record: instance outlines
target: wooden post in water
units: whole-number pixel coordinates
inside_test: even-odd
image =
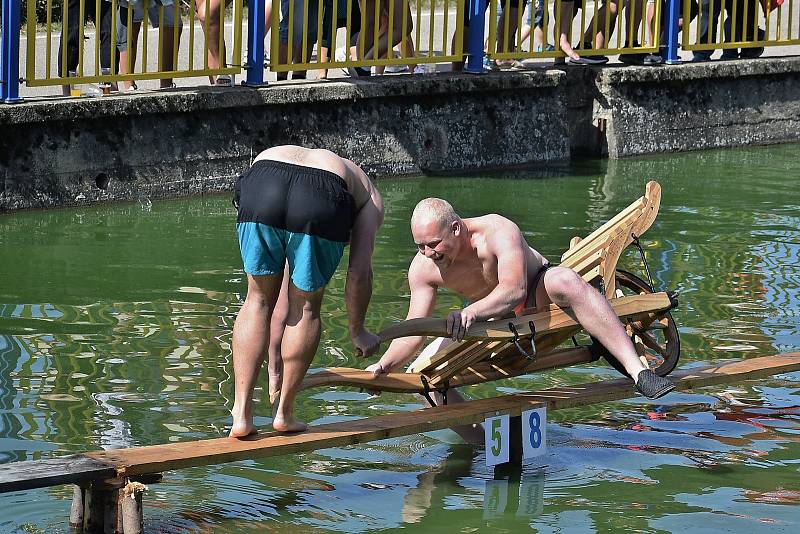
[[[510,442],[509,463],[516,466],[521,466],[523,459],[522,434],[522,422],[521,415],[510,416],[510,425],[509,438]]]
[[[114,479],[112,480],[94,481],[85,492],[84,509],[84,520],[83,524],[84,530],[92,534],[98,533],[115,534],[122,531],[121,516],[118,509],[119,505],[120,489],[122,485],[121,481]]]
[[[71,506],[69,524],[72,529],[83,530],[84,524],[84,514],[85,488],[76,484],[73,487],[73,500]]]
[[[120,493],[121,503],[122,530],[123,534],[141,534],[143,531],[143,492],[148,488],[140,482],[129,482]]]

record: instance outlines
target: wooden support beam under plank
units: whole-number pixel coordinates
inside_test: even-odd
[[[83,481],[99,478],[109,478],[109,470],[119,476],[128,476],[263,457],[283,455],[362,443],[446,428],[456,424],[482,422],[486,414],[505,413],[516,415],[535,405],[546,404],[550,411],[621,399],[635,396],[630,379],[612,380],[478,400],[464,403],[315,426],[302,434],[284,435],[270,432],[244,440],[222,438],[117,450],[93,452],[67,457],[0,465],[0,493]],[[758,378],[800,370],[800,352],[723,363],[711,366],[677,371],[670,376],[678,390],[682,390]]]

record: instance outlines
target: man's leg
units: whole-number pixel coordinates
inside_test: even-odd
[[[279,405],[273,421],[273,429],[282,432],[300,432],[306,430],[307,425],[294,417],[294,402],[301,383],[313,359],[319,344],[321,323],[320,316],[320,309],[325,287],[312,292],[306,292],[299,289],[291,282],[288,286],[288,311],[281,348],[282,372],[282,379]]]
[[[547,301],[539,297],[544,297],[562,308],[571,308],[582,327],[602,344],[623,366],[636,383],[638,388],[647,396],[653,398],[663,395],[673,388],[668,380],[658,377],[648,370],[640,375],[646,369],[640,360],[636,351],[622,324],[605,297],[581,278],[576,272],[566,268],[555,267],[547,270],[537,290],[537,304],[542,305]],[[642,378],[646,379],[650,384],[643,384]]]
[[[289,276],[288,265],[284,272],[284,277],[282,282],[279,296],[276,302],[270,323],[270,327],[268,351],[268,390],[270,402],[273,406],[273,417],[277,410],[277,405],[281,388],[282,373],[281,347],[288,311],[288,286]]]
[[[479,424],[468,424],[451,427],[465,442],[475,444],[483,443],[483,427]],[[420,354],[409,367],[409,369],[413,368],[416,362],[428,358],[439,351],[445,348],[453,342],[450,338],[439,337],[426,346]],[[457,389],[449,389],[447,396],[448,404],[456,404],[466,401]],[[433,392],[432,397],[436,405],[440,406],[444,404],[443,396],[437,392]]]
[[[232,411],[233,423],[230,434],[231,437],[243,437],[256,432],[253,422],[253,409],[252,402],[253,392],[269,343],[269,327],[271,315],[278,297],[282,279],[281,275],[254,276],[248,274],[248,287],[246,299],[235,321],[233,332],[233,360],[235,383],[235,399]]]

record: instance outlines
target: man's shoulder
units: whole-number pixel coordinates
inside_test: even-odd
[[[427,284],[433,286],[438,285],[441,281],[441,276],[433,261],[432,261],[420,254],[415,254],[409,267],[408,278],[410,282],[421,284]]]

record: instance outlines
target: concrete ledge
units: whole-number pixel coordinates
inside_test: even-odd
[[[151,197],[178,196],[230,189],[235,178],[264,147],[288,143],[329,149],[352,159],[373,176],[456,173],[495,168],[521,167],[568,161],[574,154],[617,157],[663,152],[800,140],[800,58],[791,57],[655,67],[566,67],[482,75],[452,74],[375,78],[367,80],[292,83],[260,88],[207,88],[91,99],[39,101],[0,107],[0,211]]]
[[[606,146],[600,149],[614,158],[653,153],[788,142],[800,140],[800,57],[712,62],[655,68],[649,67],[605,69],[599,73],[596,83],[598,93],[591,121],[605,130]]]
[[[560,88],[564,73],[555,71],[513,75],[454,75],[378,78],[366,81],[291,84],[258,89],[202,89],[198,91],[33,103],[0,107],[0,122],[5,143],[0,151],[0,211],[151,197],[175,196],[230,189],[234,179],[262,149],[281,143],[326,148],[350,158],[374,175],[462,172],[482,168],[527,165],[538,162],[563,161],[569,159],[569,135]]]

